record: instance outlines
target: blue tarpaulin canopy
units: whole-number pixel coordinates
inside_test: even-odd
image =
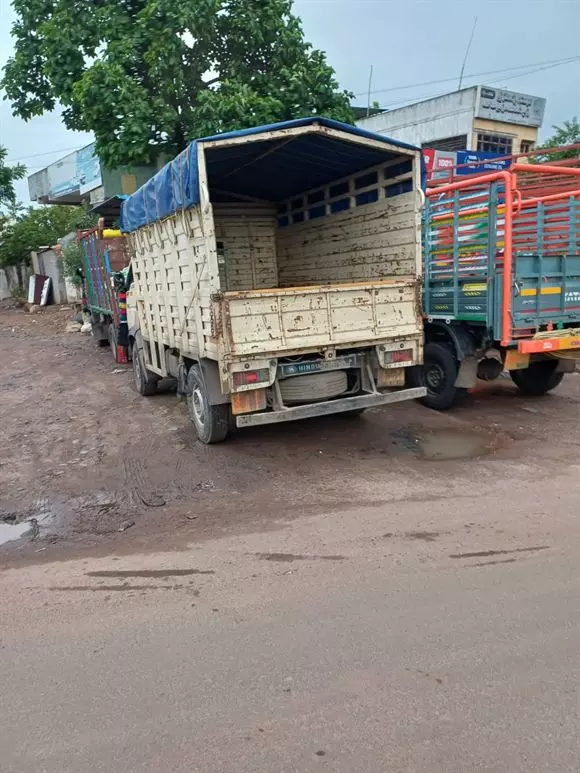
[[[392,147],[415,151],[420,150],[411,145],[329,119],[312,117],[222,134],[195,140],[179,155],[123,202],[121,217],[122,231],[129,232],[199,203],[198,159],[198,144],[213,143],[206,153],[206,165],[211,201],[233,202],[251,198],[276,202],[313,188],[324,185],[396,157]],[[385,150],[362,143],[355,143],[314,131],[294,135],[284,130],[306,126],[323,126],[363,138],[369,138],[385,144]],[[263,141],[232,145],[224,141],[234,138],[268,133],[276,132]]]

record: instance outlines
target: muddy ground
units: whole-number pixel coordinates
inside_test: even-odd
[[[0,315],[0,522],[11,525],[35,517],[39,532],[0,546],[0,556],[4,566],[91,554],[133,553],[176,548],[198,540],[279,528],[300,516],[345,511],[355,506],[396,508],[403,501],[424,502],[426,513],[437,504],[480,493],[483,499],[490,485],[510,491],[569,471],[578,475],[580,375],[568,376],[551,396],[535,399],[521,397],[509,379],[482,386],[454,411],[439,415],[414,402],[371,411],[359,419],[334,417],[242,431],[223,444],[207,447],[196,441],[184,406],[171,392],[144,399],[133,390],[131,368],[116,365],[108,349],[99,349],[91,337],[64,332],[73,311],[50,308],[36,314],[2,307]],[[495,497],[488,505],[496,516],[501,504]]]

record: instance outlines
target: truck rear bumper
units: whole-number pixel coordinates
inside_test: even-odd
[[[550,337],[545,336],[518,342],[518,352],[523,354],[546,353],[552,353],[560,351],[575,350],[580,349],[580,330],[576,329],[572,331],[565,331],[561,334]]]
[[[376,407],[424,397],[426,393],[426,389],[422,387],[418,387],[380,394],[369,394],[298,406],[275,411],[241,415],[236,418],[236,423],[238,427],[256,426],[304,419],[349,411]]]

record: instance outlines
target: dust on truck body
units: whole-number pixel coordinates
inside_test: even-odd
[[[472,176],[428,189],[425,208],[423,243],[425,263],[425,358],[421,381],[427,386],[426,404],[437,409],[447,409],[479,379],[492,380],[508,370],[517,387],[526,395],[541,396],[556,387],[566,373],[574,371],[580,350],[580,169],[546,164],[514,163],[509,170]]]
[[[178,392],[186,394],[190,416],[200,440],[207,443],[222,441],[232,426],[244,427],[351,411],[422,397],[424,387],[405,388],[405,370],[422,362],[420,207],[422,203],[420,149],[326,119],[305,119],[197,140],[122,204],[122,224],[131,251],[133,283],[129,292],[129,308],[136,307],[136,319],[130,325],[135,383],[141,394],[152,394],[160,378],[176,378]]]

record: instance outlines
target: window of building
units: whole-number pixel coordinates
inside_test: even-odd
[[[535,148],[535,142],[530,140],[521,140],[520,145],[520,152],[523,153],[528,153],[534,150]]]
[[[482,133],[478,133],[477,138],[477,151],[483,151],[497,153],[501,155],[512,155],[513,139],[507,136],[501,135]]]
[[[467,134],[450,137],[437,139],[422,143],[422,148],[426,148],[444,151],[448,151],[467,150]]]

